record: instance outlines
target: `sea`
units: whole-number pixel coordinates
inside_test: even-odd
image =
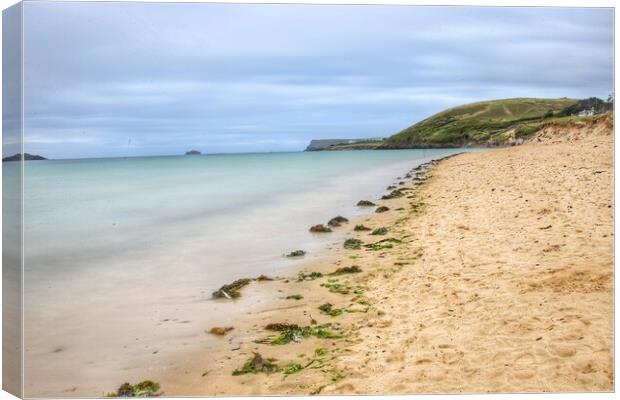
[[[182,344],[191,334],[191,317],[182,316],[187,304],[209,304],[208,310],[200,318],[200,334],[213,321],[231,318],[236,311],[224,305],[208,303],[212,292],[235,279],[268,276],[293,276],[307,264],[323,256],[327,248],[339,246],[350,228],[337,228],[333,234],[310,234],[309,228],[339,215],[352,219],[373,212],[373,208],[356,207],[358,200],[377,200],[392,185],[418,164],[468,150],[460,149],[416,149],[412,150],[371,150],[177,156],[31,161],[24,164],[24,308],[26,395],[33,396],[101,395],[104,387],[112,389],[116,376],[105,375],[105,368],[132,371],[134,361]],[[156,330],[164,321],[186,323],[175,331]],[[305,257],[291,259],[283,255],[295,250],[305,250]],[[12,163],[3,163],[5,178],[11,175]]]

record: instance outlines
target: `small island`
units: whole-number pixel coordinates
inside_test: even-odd
[[[200,151],[196,150],[190,150],[185,153],[185,155],[201,155],[202,153]]]
[[[27,161],[42,160],[46,160],[48,159],[44,157],[39,155],[32,155],[28,153],[24,153],[24,159]],[[20,161],[22,157],[21,153],[18,153],[11,156],[5,157],[2,160],[2,162]]]

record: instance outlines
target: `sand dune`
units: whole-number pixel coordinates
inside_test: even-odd
[[[428,181],[417,189],[414,196],[380,201],[392,210],[346,225],[351,237],[370,243],[389,236],[403,241],[392,248],[377,251],[333,249],[330,258],[308,270],[331,272],[338,266],[360,265],[364,272],[338,277],[338,282],[360,290],[356,293],[330,293],[324,285],[328,278],[302,282],[288,281],[269,282],[254,290],[268,290],[276,297],[270,309],[253,313],[238,321],[234,335],[223,340],[222,352],[216,362],[205,355],[184,378],[176,377],[168,387],[168,394],[347,394],[613,391],[613,141],[609,121],[600,121],[590,126],[549,126],[527,145],[460,155],[444,161],[431,170]],[[309,339],[280,346],[257,344],[252,341],[268,334],[263,328],[269,322],[284,322],[308,325],[313,318],[320,324],[333,323],[347,334],[344,339]],[[280,373],[231,376],[231,371],[244,363],[255,351],[283,366],[295,362],[307,368],[288,376]],[[326,302],[352,311],[369,304],[368,312],[347,312],[335,317],[322,314],[316,307]],[[388,226],[388,235],[380,237],[352,231],[356,222],[372,227]],[[298,292],[305,298],[293,303],[284,297]],[[316,349],[324,347],[326,355],[316,356]]]

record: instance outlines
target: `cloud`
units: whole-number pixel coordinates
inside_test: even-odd
[[[387,136],[442,109],[467,102],[504,97],[605,97],[613,88],[613,14],[612,9],[276,5],[171,3],[97,3],[27,2],[25,6],[25,94],[27,151],[54,157],[84,157],[177,154],[198,146],[204,152],[267,151],[301,150],[313,138]]]

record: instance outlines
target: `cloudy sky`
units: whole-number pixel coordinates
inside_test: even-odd
[[[604,97],[613,90],[613,14],[611,9],[496,8],[385,6],[347,6],[119,3],[25,3],[24,7],[25,119],[26,151],[56,158],[68,158],[179,154],[194,148],[208,153],[303,150],[310,139],[388,136],[425,117],[449,107],[478,100],[515,97]]]

